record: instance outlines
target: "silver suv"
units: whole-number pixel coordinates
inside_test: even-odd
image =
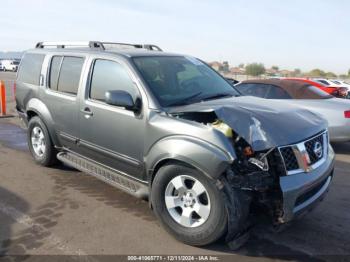
[[[37,163],[46,166],[53,165],[58,160],[94,176],[137,197],[150,199],[150,205],[166,230],[185,243],[193,245],[206,245],[224,236],[227,241],[238,238],[245,231],[254,210],[258,207],[270,216],[274,225],[284,224],[313,207],[326,193],[332,180],[334,165],[334,153],[329,144],[326,122],[315,113],[281,102],[240,95],[234,87],[202,61],[193,57],[162,52],[157,46],[94,42],[80,43],[47,43],[37,43],[36,48],[25,53],[18,72],[16,101],[18,113],[28,126],[28,143],[30,151]]]

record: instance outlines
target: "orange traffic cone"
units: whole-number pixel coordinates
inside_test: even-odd
[[[0,116],[6,116],[6,92],[5,85],[3,81],[0,81]]]

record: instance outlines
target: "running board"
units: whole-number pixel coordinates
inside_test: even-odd
[[[147,185],[129,178],[124,175],[120,173],[105,167],[91,160],[82,157],[70,152],[64,152],[57,153],[57,158],[61,161],[68,165],[88,174],[93,176],[109,184],[130,194],[139,198],[146,199],[148,198],[148,187]]]

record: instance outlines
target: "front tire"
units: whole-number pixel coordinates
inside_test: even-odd
[[[39,117],[35,116],[35,117],[31,118],[28,125],[28,131],[27,135],[28,145],[30,151],[36,163],[37,163],[43,166],[51,166],[58,162],[56,156],[57,152],[52,143],[47,127]]]
[[[180,164],[167,164],[160,168],[155,177],[152,186],[151,201],[154,212],[165,228],[169,232],[177,239],[187,244],[197,246],[201,246],[209,244],[219,239],[226,232],[227,226],[227,214],[221,193],[212,180],[207,177],[196,169]]]

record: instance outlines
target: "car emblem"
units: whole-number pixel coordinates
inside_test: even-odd
[[[317,157],[319,159],[321,158],[323,154],[323,150],[322,145],[318,140],[314,145],[313,150],[314,153]]]

